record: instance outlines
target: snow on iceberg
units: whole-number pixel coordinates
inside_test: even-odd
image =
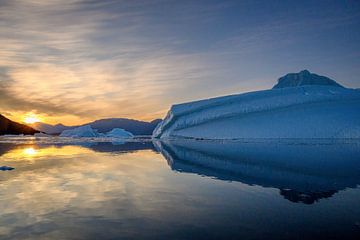
[[[115,128],[110,131],[111,132],[106,133],[106,137],[121,138],[129,138],[133,137],[133,134],[123,129],[119,128]]]
[[[153,138],[171,138],[175,137],[209,139],[269,138],[360,138],[360,90],[344,88],[333,80],[305,71],[295,74],[289,74],[279,79],[278,84],[272,89],[214,98],[176,105],[172,106],[166,117],[153,132]]]
[[[60,137],[100,137],[104,135],[102,134],[97,132],[99,131],[92,129],[90,125],[86,125],[84,126],[83,126],[68,130],[64,130],[60,135]]]

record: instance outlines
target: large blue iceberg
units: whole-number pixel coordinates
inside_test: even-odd
[[[298,73],[293,73],[280,78],[273,89],[214,98],[176,105],[172,106],[166,117],[157,127],[153,133],[153,138],[184,138],[207,139],[229,139],[252,138],[360,138],[360,89],[347,89],[329,78],[317,75],[305,70]]]

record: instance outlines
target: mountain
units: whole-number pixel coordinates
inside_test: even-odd
[[[171,107],[165,119],[154,129],[153,138],[184,138],[217,139],[266,138],[360,138],[360,91],[356,89],[347,89],[329,78],[317,75],[305,70],[298,73],[292,73],[280,78],[273,89],[220,97],[175,105]]]
[[[127,131],[132,133],[134,135],[151,135],[153,131],[159,122],[161,122],[161,119],[157,119],[150,122],[147,122],[129,119],[121,118],[112,118],[108,119],[105,119],[97,120],[84,125],[89,125],[94,129],[98,130],[101,133],[105,133],[110,131],[115,128],[121,128]]]
[[[12,121],[1,115],[0,116],[0,135],[11,134],[17,135],[20,134],[31,135],[40,132],[28,126]]]
[[[76,128],[74,127],[67,126],[60,124],[53,125],[39,122],[37,122],[30,125],[34,128],[42,132],[44,132],[48,134],[58,134],[65,130],[70,130],[68,129]]]
[[[32,126],[36,129],[49,134],[59,134],[63,131],[72,129],[83,126],[89,125],[100,133],[106,133],[116,128],[121,128],[127,131],[132,133],[134,135],[151,135],[156,126],[161,122],[161,119],[157,119],[150,122],[147,122],[130,119],[122,118],[110,118],[108,119],[104,119],[98,120],[78,126],[66,126],[61,124],[53,125],[42,123],[34,123]]]

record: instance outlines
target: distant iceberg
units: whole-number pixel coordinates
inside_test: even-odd
[[[65,130],[60,134],[60,137],[71,137],[75,138],[90,137],[95,138],[99,137],[124,138],[132,138],[133,134],[120,128],[115,128],[113,129],[109,132],[105,134],[104,133],[100,133],[95,129],[93,129],[90,125],[87,125],[79,127],[73,129]]]
[[[98,137],[105,136],[102,134],[97,132],[99,131],[92,129],[90,125],[86,125],[84,126],[83,126],[68,130],[64,130],[60,135],[60,137],[79,137],[77,138],[84,137]]]
[[[40,132],[42,133],[36,133],[35,132],[34,137],[50,137],[52,136],[47,134]]]
[[[360,90],[345,88],[329,78],[317,75],[305,70],[301,72],[289,74],[279,79],[278,83],[270,90],[259,91],[221,97],[187,103],[172,106],[166,117],[153,132],[153,138],[184,138],[207,139],[229,139],[252,138],[360,138]]]
[[[133,136],[133,134],[123,129],[119,128],[115,128],[110,131],[111,132],[106,133],[106,137],[121,138],[132,138]]]

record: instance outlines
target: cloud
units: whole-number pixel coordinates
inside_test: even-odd
[[[154,113],[163,114],[165,107],[160,105],[161,100],[155,99],[161,92],[166,92],[174,88],[180,76],[192,74],[197,67],[190,57],[179,56],[174,51],[163,46],[154,40],[141,37],[138,33],[139,28],[143,28],[142,19],[146,17],[139,11],[111,13],[105,6],[97,2],[64,1],[8,1],[1,9],[0,14],[6,23],[0,26],[1,34],[0,43],[3,47],[1,51],[0,64],[6,71],[6,75],[1,75],[0,104],[1,109],[9,111],[15,110],[44,112],[48,114],[71,114],[83,117],[91,115],[98,117],[122,116],[126,117],[153,118]],[[116,34],[110,25],[119,23]],[[128,27],[122,21],[131,22]]]
[[[231,1],[207,4],[190,1],[118,1],[52,0],[48,1],[34,0],[19,1],[9,0],[0,2],[0,111],[4,112],[23,111],[33,111],[53,116],[60,115],[72,116],[84,120],[108,117],[128,117],[148,120],[163,116],[171,104],[207,97],[267,87],[272,85],[279,73],[284,74],[282,64],[293,59],[308,59],[293,54],[298,42],[304,40],[298,36],[309,36],[320,29],[335,27],[348,24],[357,18],[353,15],[330,15],[331,17],[313,17],[311,12],[303,19],[289,18],[275,11],[270,22],[262,12],[254,17],[250,13],[258,11],[259,4]],[[269,74],[263,73],[277,68],[278,72]],[[230,10],[236,10],[230,18],[226,18]],[[315,32],[312,28],[308,31],[307,26],[318,26]],[[290,53],[282,59],[280,53]],[[315,60],[319,62],[320,54]]]

